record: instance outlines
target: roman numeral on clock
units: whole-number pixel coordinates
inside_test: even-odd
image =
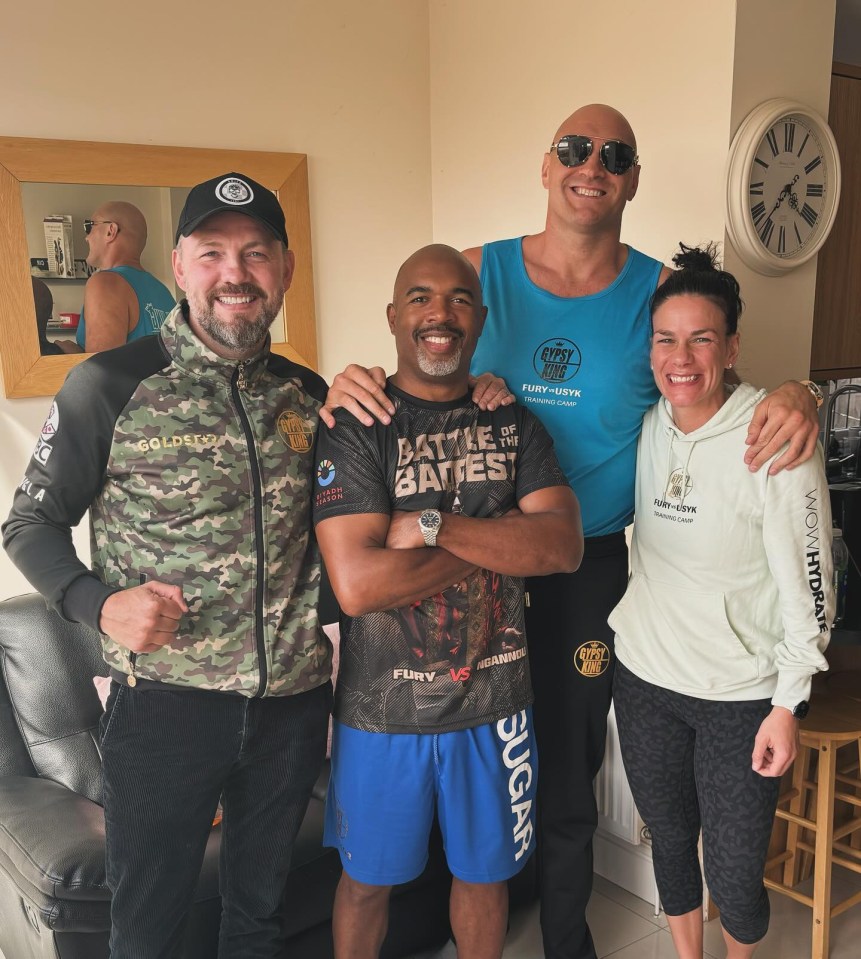
[[[809,226],[814,226],[818,217],[818,213],[806,203],[805,203],[800,212],[802,217]]]
[[[809,174],[817,167],[821,164],[822,160],[822,156],[817,156],[805,166],[805,173]]]
[[[762,196],[764,193],[764,181],[757,181],[759,182],[750,183],[749,190],[750,195],[755,196]]]
[[[773,129],[765,135],[773,157],[776,157],[778,153],[777,137]]]
[[[824,184],[808,184],[806,188],[806,193],[807,197],[823,197]]]
[[[751,214],[753,218],[755,226],[758,227],[766,212],[764,202],[760,201],[755,206],[751,208]]]
[[[784,225],[779,227],[778,246],[778,253],[782,254],[786,252],[786,238],[785,229]]]
[[[759,233],[761,239],[764,245],[769,246],[774,229],[774,223],[769,216],[765,221]]]
[[[795,133],[796,128],[794,123],[784,123],[784,152],[791,152],[793,149]]]

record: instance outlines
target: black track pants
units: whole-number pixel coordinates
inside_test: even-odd
[[[526,627],[535,697],[534,719],[539,755],[537,854],[541,896],[541,925],[546,959],[595,959],[596,953],[584,914],[592,890],[592,839],[598,821],[592,783],[603,762],[614,663],[612,634],[606,619],[624,592],[628,576],[627,549],[623,532],[587,539],[583,563],[576,573],[534,578],[527,582],[529,605],[526,611]]]

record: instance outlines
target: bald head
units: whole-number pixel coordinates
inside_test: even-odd
[[[590,104],[580,108],[570,115],[559,127],[553,139],[554,144],[564,135],[580,135],[619,140],[632,146],[636,152],[637,144],[631,125],[621,112],[605,104]]]
[[[105,221],[115,224],[119,228],[116,241],[122,245],[124,253],[128,256],[139,258],[147,243],[147,225],[145,217],[137,207],[130,203],[123,201],[118,200],[106,202],[99,207],[92,216],[95,221]]]
[[[460,252],[449,246],[435,244],[422,248],[407,259],[398,272],[394,288],[393,301],[387,308],[389,327],[396,340],[398,367],[392,382],[412,395],[431,400],[449,400],[463,395],[467,389],[469,365],[487,313],[483,304],[479,279],[472,265]]]
[[[415,276],[429,269],[433,270],[435,264],[441,267],[452,267],[462,275],[462,286],[472,294],[474,305],[480,310],[482,306],[482,296],[480,282],[475,270],[467,258],[459,250],[444,244],[431,244],[420,249],[410,256],[401,266],[396,276],[393,294],[393,304],[397,305],[414,283]]]

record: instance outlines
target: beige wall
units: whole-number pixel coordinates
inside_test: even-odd
[[[461,246],[542,228],[544,208],[538,165],[559,120],[578,104],[601,99],[621,107],[636,127],[643,167],[640,192],[627,212],[624,239],[666,261],[679,242],[724,237],[724,163],[732,131],[751,106],[768,96],[792,94],[826,110],[834,0],[716,0],[708,5],[681,0],[619,0],[604,9],[564,0],[397,0],[264,0],[248,10],[222,0],[202,4],[155,0],[133,11],[101,0],[31,9],[20,3],[5,14],[0,65],[0,88],[16,92],[0,102],[2,134],[308,152],[321,370],[329,377],[349,361],[392,363],[393,352],[382,314],[396,267],[406,255],[431,238]],[[765,384],[805,372],[812,305],[812,266],[787,281],[741,275],[750,309],[746,342],[754,377]],[[49,402],[0,400],[0,514],[4,516]],[[53,84],[44,63],[51,57],[76,63],[74,86]],[[27,586],[0,554],[0,598]],[[779,339],[793,341],[786,351],[771,349]],[[133,63],[135,72],[124,80],[122,64]],[[776,297],[781,283],[789,295]]]
[[[579,3],[538,0],[527,5],[514,0],[444,0],[431,4],[433,184],[435,238],[466,245],[543,229],[545,196],[539,177],[541,160],[559,123],[581,103],[609,102],[628,116],[637,134],[642,168],[640,191],[626,212],[624,239],[657,259],[669,259],[678,242],[723,237],[723,171],[731,106],[735,4],[724,0],[709,4],[678,2],[643,3],[638,0],[619,0],[599,10]]]
[[[407,254],[431,239],[429,100],[427,0],[327,0],[268,0],[246,7],[222,0],[205,3],[155,0],[133,7],[89,0],[81,4],[6,5],[0,41],[0,89],[11,92],[0,100],[0,134],[10,135],[302,152],[308,153],[321,371],[329,377],[351,360],[391,363],[393,353],[384,315],[396,267]],[[12,493],[20,480],[50,400],[0,400],[0,518],[5,519]],[[29,587],[0,551],[0,599]],[[86,534],[78,533],[79,547],[86,556]],[[58,69],[46,67],[52,57]]]

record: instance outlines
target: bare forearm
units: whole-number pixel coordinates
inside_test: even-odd
[[[402,607],[434,595],[462,579],[475,569],[475,564],[457,558],[443,548],[395,549],[370,547],[362,551],[361,557],[351,562],[327,559],[327,566],[335,593],[341,607],[347,615],[354,616],[375,611]]]
[[[463,560],[504,575],[517,576],[532,576],[577,570],[582,558],[583,542],[579,516],[564,512],[522,514],[491,519],[477,519],[455,514],[445,514],[436,543]]]

